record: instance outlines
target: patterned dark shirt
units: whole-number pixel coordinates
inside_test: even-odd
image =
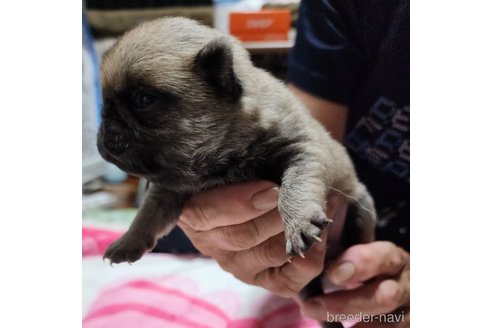
[[[409,84],[409,1],[385,0],[303,0],[300,7],[296,43],[289,59],[289,81],[299,88],[324,99],[347,105],[349,109],[348,123],[344,143],[349,150],[360,178],[367,186],[375,200],[379,218],[377,230],[377,240],[391,240],[409,251],[409,204],[410,148],[409,129],[410,125]]]

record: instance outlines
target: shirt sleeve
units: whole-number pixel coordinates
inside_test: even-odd
[[[359,52],[354,41],[349,22],[337,9],[337,3],[333,0],[303,0],[300,5],[296,41],[289,57],[289,81],[300,89],[324,99],[344,104],[348,103],[357,84],[360,67]]]

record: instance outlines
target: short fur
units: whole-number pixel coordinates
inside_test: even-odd
[[[359,209],[356,201],[350,199],[356,215],[350,219],[358,229],[356,240],[364,243],[373,239],[374,205],[364,186],[359,182],[346,150],[311,116],[303,104],[279,81],[266,72],[253,66],[247,52],[236,39],[184,18],[165,18],[144,23],[124,35],[104,56],[101,72],[104,99],[103,120],[98,136],[98,148],[103,157],[129,173],[146,178],[151,184],[140,210],[127,233],[109,247],[105,255],[113,263],[136,261],[146,252],[153,248],[157,240],[173,228],[187,199],[199,191],[221,185],[257,179],[267,179],[280,184],[279,211],[285,225],[286,250],[289,255],[300,255],[309,248],[329,221],[325,213],[325,202],[331,186],[362,202],[369,211]]]

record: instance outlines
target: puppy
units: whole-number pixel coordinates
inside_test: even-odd
[[[124,35],[104,56],[101,71],[104,104],[101,127],[98,134],[98,149],[103,157],[130,174],[143,177],[151,183],[144,201],[128,231],[108,248],[104,256],[114,263],[137,261],[174,227],[187,199],[197,192],[221,185],[259,179],[271,180],[280,185],[278,209],[285,225],[286,251],[291,256],[302,255],[319,238],[323,228],[330,222],[325,213],[325,202],[330,191],[335,190],[347,194],[350,204],[347,224],[352,242],[367,242],[373,239],[375,212],[373,202],[365,187],[359,182],[346,150],[311,116],[303,104],[279,81],[266,72],[253,66],[246,51],[236,39],[184,18],[164,18],[144,23]]]

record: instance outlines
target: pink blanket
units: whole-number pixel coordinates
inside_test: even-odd
[[[153,328],[162,327],[181,328],[185,327],[236,328],[270,327],[275,328],[315,328],[319,327],[318,322],[301,316],[298,306],[292,301],[277,297],[260,288],[244,284],[225,272],[210,258],[179,256],[164,254],[149,254],[133,265],[121,264],[113,267],[101,260],[101,256],[107,245],[123,232],[85,226],[83,232],[83,328]]]

